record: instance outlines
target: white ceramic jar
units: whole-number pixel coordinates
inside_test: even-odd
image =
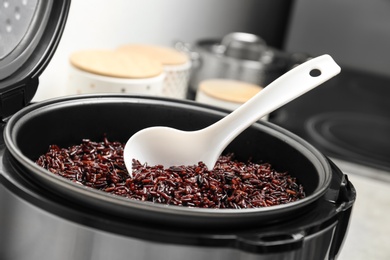
[[[160,62],[149,58],[139,54],[125,55],[119,52],[111,50],[86,50],[73,53],[70,57],[70,64],[67,93],[72,94],[105,93],[123,93],[147,95],[161,96],[162,92],[165,75],[163,68]]]
[[[195,100],[202,103],[223,108],[229,110],[233,111],[251,98],[264,88],[254,84],[245,82],[231,79],[209,79],[201,81],[198,87]],[[267,117],[262,118],[267,120]]]
[[[162,65],[166,76],[165,76],[163,88],[163,96],[166,97],[183,99],[186,98],[188,87],[191,66],[191,62],[186,53],[184,53],[169,47],[157,46],[158,45],[136,44],[127,44],[119,47],[117,50],[126,54],[127,55],[139,54],[144,55],[152,59],[158,60]]]

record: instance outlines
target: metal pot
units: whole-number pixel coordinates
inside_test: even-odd
[[[153,125],[164,125],[185,129],[199,129],[221,118],[226,113],[194,102],[154,98],[106,95],[102,96],[83,96],[64,98],[48,101],[29,106],[14,115],[5,126],[4,139],[6,146],[1,148],[1,181],[4,185],[0,203],[5,210],[0,223],[0,234],[9,234],[10,239],[2,237],[0,254],[6,258],[17,254],[16,259],[37,259],[46,258],[69,259],[69,255],[83,256],[82,259],[103,259],[109,249],[116,253],[110,259],[120,259],[125,256],[130,259],[182,259],[199,259],[211,256],[215,259],[323,259],[329,254],[337,255],[344,237],[355,195],[354,187],[341,172],[321,154],[303,140],[276,126],[266,122],[258,122],[238,137],[227,149],[244,159],[251,157],[272,163],[277,170],[288,171],[299,179],[306,189],[307,199],[280,206],[265,208],[237,210],[217,210],[164,206],[146,202],[133,201],[90,189],[53,175],[34,164],[34,160],[53,143],[64,146],[79,142],[83,138],[99,139],[105,133],[112,139],[124,142],[132,134],[145,127]],[[35,256],[25,254],[20,248],[34,251]]]
[[[220,39],[208,39],[197,41],[193,47],[191,44],[179,42],[175,44],[176,48],[187,53],[192,61],[192,67],[189,84],[190,90],[189,97],[193,96],[196,92],[201,81],[208,79],[232,79],[255,84],[264,87],[288,70],[294,65],[302,62],[309,58],[308,55],[297,53],[292,54],[286,53],[266,45],[265,41],[258,36],[249,33],[235,32],[227,35]]]

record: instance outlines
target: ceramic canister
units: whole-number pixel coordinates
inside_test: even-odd
[[[137,54],[141,54],[153,59],[160,61],[164,68],[165,76],[163,88],[163,96],[173,98],[177,98],[182,99],[186,98],[190,73],[191,66],[191,62],[186,53],[184,53],[169,47],[166,47],[154,45],[131,44],[127,44],[119,47],[117,50],[124,53],[130,55]]]
[[[251,98],[264,88],[254,84],[236,80],[228,79],[207,79],[209,80],[204,80],[200,83],[197,91],[195,100],[202,103],[219,107],[233,111]],[[269,117],[266,116],[262,119],[266,119]]]
[[[161,63],[157,61],[139,54],[129,55],[124,55],[116,51],[110,50],[85,50],[72,53],[70,57],[70,66],[68,84],[68,94],[105,93],[123,93],[162,96],[163,84],[165,76]]]

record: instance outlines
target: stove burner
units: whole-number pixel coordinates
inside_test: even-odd
[[[308,119],[305,126],[309,135],[314,141],[313,145],[317,144],[327,151],[330,155],[358,163],[376,167],[384,167],[390,170],[390,120],[387,118],[370,114],[365,114],[349,112],[335,112],[331,113],[325,113],[314,116]]]

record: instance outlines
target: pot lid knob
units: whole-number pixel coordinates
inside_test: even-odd
[[[267,50],[267,46],[265,41],[260,37],[256,35],[247,33],[239,32],[235,32],[226,35],[222,38],[221,43],[219,50],[222,53],[226,56],[240,59],[253,60],[260,60],[263,53]]]

